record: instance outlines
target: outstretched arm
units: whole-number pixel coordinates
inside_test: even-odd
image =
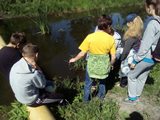
[[[73,58],[72,57],[69,61],[69,63],[71,63],[75,62],[85,56],[86,52],[80,51],[82,52],[79,52],[77,56]]]

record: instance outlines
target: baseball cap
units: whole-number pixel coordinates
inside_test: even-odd
[[[126,24],[128,22],[132,22],[137,16],[137,14],[133,13],[131,14],[129,14],[126,18]]]

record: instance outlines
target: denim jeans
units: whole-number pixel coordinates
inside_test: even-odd
[[[92,88],[93,79],[90,78],[87,71],[86,69],[85,79],[84,92],[84,99],[83,97],[84,101],[89,101],[91,96],[90,97],[91,93],[91,86]],[[98,79],[99,83],[99,85],[97,97],[100,97],[98,98],[103,99],[105,96],[106,89],[105,86],[105,79]]]

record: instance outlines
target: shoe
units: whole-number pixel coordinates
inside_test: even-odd
[[[48,103],[52,103],[60,101],[63,99],[63,95],[61,94],[55,93],[52,93],[48,94],[45,98],[41,99],[42,103],[46,103],[44,104]]]
[[[66,99],[61,99],[63,100],[59,101],[59,105],[61,106],[65,106],[69,104],[69,101]]]
[[[127,77],[122,77],[120,81],[120,86],[123,88],[127,86],[128,82],[128,81]]]
[[[136,104],[138,101],[137,97],[135,100],[131,100],[130,98],[126,98],[124,101],[125,104],[137,105]]]

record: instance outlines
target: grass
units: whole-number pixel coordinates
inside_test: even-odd
[[[150,77],[148,78],[147,83],[144,88],[144,93],[143,91],[144,96],[148,98],[148,100],[155,104],[160,105],[160,64],[157,64],[152,70],[150,74]]]
[[[129,6],[132,5],[140,5],[144,2],[141,0],[134,0],[130,1],[126,0],[105,0],[107,1],[101,0],[62,0],[23,0],[14,0],[16,1],[8,0],[1,0],[4,2],[0,2],[0,7],[1,11],[0,13],[1,15],[16,16],[36,15],[37,15],[39,10],[47,10],[48,13],[51,13],[59,15],[59,14],[73,12],[78,12],[94,10],[104,10],[111,7]]]
[[[15,101],[9,106],[0,106],[0,117],[1,115],[0,119],[3,120],[27,120],[28,118],[29,113],[27,112],[26,107],[27,106],[23,105],[20,103],[16,101]]]
[[[133,118],[131,117],[135,117],[138,115],[140,119],[141,117],[145,119],[145,120],[149,120],[151,116],[146,112],[145,111],[129,113],[124,111],[119,111],[119,106],[117,102],[112,98],[108,98],[108,93],[105,101],[101,101],[94,98],[88,103],[83,102],[82,103],[84,82],[77,77],[78,78],[73,79],[67,78],[55,77],[53,79],[57,87],[57,92],[59,92],[63,93],[65,97],[69,102],[69,104],[62,106],[58,105],[54,106],[49,106],[51,111],[52,111],[56,118],[60,120],[62,119],[69,120],[73,120],[77,119],[82,120],[86,119],[98,120],[96,119],[104,120],[108,119],[117,120],[121,120],[125,119],[128,120]],[[150,79],[149,77],[148,81],[145,86],[143,93],[143,97],[147,98],[149,100],[156,105],[160,105],[160,98],[159,100],[160,92],[160,64],[157,64],[152,70],[150,74]],[[5,119],[14,120],[24,120],[28,117],[28,113],[26,110],[25,106],[17,102],[15,102],[10,105],[12,106],[1,106],[0,109],[0,115],[2,120],[7,120]],[[109,94],[111,94],[117,96],[126,96],[127,94],[127,89],[123,89],[119,87],[115,86],[114,86],[109,90]],[[106,85],[109,86],[109,84]]]

